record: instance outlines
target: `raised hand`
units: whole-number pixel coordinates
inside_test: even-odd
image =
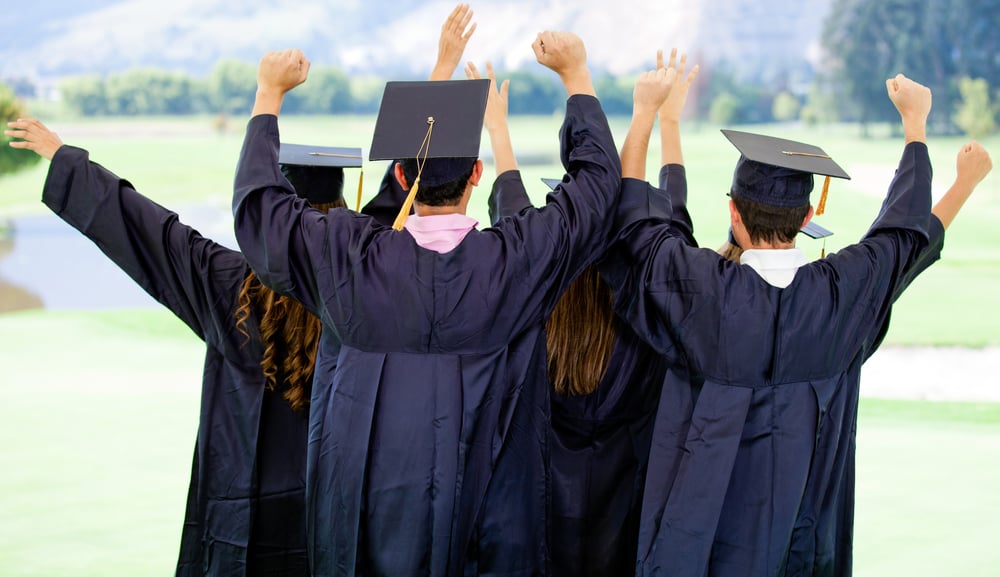
[[[898,73],[897,77],[886,79],[886,85],[888,96],[900,113],[903,125],[905,139],[907,143],[917,141],[926,143],[926,121],[932,105],[932,97],[930,89]]]
[[[532,46],[537,61],[558,74],[569,95],[581,94],[596,95],[587,66],[586,51],[582,39],[570,32],[558,32],[546,31],[538,34]]]
[[[682,53],[677,64],[677,49],[673,48],[670,53],[668,65],[664,67],[662,50],[657,50],[657,70],[667,68],[676,70],[676,79],[667,98],[659,110],[660,122],[679,122],[684,108],[689,90],[699,71],[699,66],[695,65],[685,77],[687,55]]]
[[[283,95],[290,90],[306,81],[311,63],[300,49],[288,49],[281,51],[269,51],[259,60],[257,75],[258,91],[264,91]]]
[[[490,88],[484,120],[484,125],[488,132],[493,150],[495,167],[497,175],[518,168],[507,124],[509,80],[505,80],[498,89],[494,72],[491,62],[486,62],[487,74],[490,80]],[[468,62],[465,69],[467,77],[471,79],[480,79],[481,75],[474,63]]]
[[[461,61],[465,48],[476,28],[475,22],[470,24],[473,14],[468,4],[458,4],[453,10],[442,26],[439,40],[438,55],[437,61],[429,80],[449,80]]]
[[[505,129],[508,115],[508,98],[509,80],[505,80],[498,88],[494,71],[491,63],[487,61],[486,66],[488,79],[491,81],[484,122],[486,129],[491,132],[500,129]],[[474,63],[469,61],[464,69],[468,79],[482,79],[481,75]]]
[[[58,135],[50,130],[42,123],[36,119],[20,119],[6,123],[10,129],[3,132],[6,136],[19,139],[9,143],[10,147],[30,150],[46,159],[51,160],[56,152],[63,144]]]
[[[677,71],[672,68],[658,68],[660,69],[645,72],[640,74],[636,82],[633,94],[633,116],[649,113],[655,114],[668,97],[677,75]]]
[[[988,175],[992,168],[992,162],[989,154],[983,146],[977,142],[973,141],[964,145],[960,150],[957,157],[957,175],[956,180],[967,186],[975,187]]]

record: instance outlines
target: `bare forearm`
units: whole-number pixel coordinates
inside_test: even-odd
[[[569,97],[577,94],[584,94],[596,97],[596,92],[593,85],[589,70],[585,67],[579,69],[573,70],[560,74],[560,76]]]
[[[684,165],[682,151],[679,124],[676,120],[665,119],[661,114],[660,119],[661,149],[661,166],[672,164]]]
[[[926,118],[911,118],[903,117],[903,128],[905,143],[908,144],[912,142],[921,142],[926,143]]]
[[[276,91],[258,89],[255,99],[254,106],[252,112],[252,117],[260,115],[267,114],[278,116],[283,102],[284,93]]]
[[[649,140],[655,116],[655,112],[636,110],[633,115],[631,124],[621,151],[622,171],[622,177],[645,180],[645,171]]]
[[[489,134],[493,150],[496,172],[497,176],[511,170],[517,170],[518,167],[514,153],[510,136],[506,123],[501,125],[489,128]]]
[[[940,220],[944,228],[947,229],[972,193],[975,187],[958,181],[956,181],[941,199],[936,203],[932,209],[932,213]]]

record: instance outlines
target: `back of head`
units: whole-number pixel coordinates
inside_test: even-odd
[[[477,158],[461,157],[453,158],[427,158],[421,166],[415,158],[403,159],[399,161],[409,186],[413,186],[419,174],[420,180],[420,185],[415,197],[416,202],[429,206],[453,206],[459,204],[472,174]]]
[[[292,185],[299,197],[304,198],[312,205],[316,205],[334,202],[343,198],[344,174],[343,169],[338,167],[282,164],[281,168],[282,172]]]
[[[741,154],[734,172],[730,195],[752,242],[775,244],[792,242],[810,211],[810,194],[814,188],[813,174],[825,175],[827,178],[816,214],[822,214],[830,177],[850,178],[821,148],[804,143],[763,135],[723,129],[723,133]]]

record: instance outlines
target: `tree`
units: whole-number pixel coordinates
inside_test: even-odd
[[[885,96],[884,79],[905,71],[907,76],[926,83],[928,74],[923,70],[929,65],[922,19],[925,15],[927,0],[885,0],[878,2],[866,0],[837,0],[833,5],[823,33],[824,46],[831,56],[835,76],[844,84],[847,95],[856,106],[856,114],[866,135],[870,123],[890,120],[895,112],[892,104]]]
[[[708,115],[710,121],[716,124],[723,125],[731,124],[736,117],[739,107],[739,100],[734,96],[726,91],[717,95],[711,103]]]
[[[772,115],[776,121],[786,122],[795,119],[799,116],[800,108],[800,104],[798,99],[787,91],[783,91],[774,97],[772,108]]]
[[[509,97],[509,114],[551,114],[562,108],[565,98],[565,92],[555,79],[549,75],[538,75],[526,72],[518,71],[510,74]]]
[[[983,78],[992,86],[1000,85],[1000,36],[996,32],[1000,27],[1000,0],[836,0],[824,28],[823,45],[831,60],[831,78],[844,87],[844,94],[853,106],[853,117],[861,122],[867,132],[867,123],[895,119],[895,111],[886,97],[880,80],[902,73],[932,88],[935,110],[952,110],[960,97],[956,78],[966,76]],[[939,132],[954,130],[948,114],[931,115],[931,128]]]
[[[107,100],[105,94],[105,85],[103,79],[98,76],[83,76],[63,81],[60,85],[60,92],[68,108],[78,114],[86,116],[103,115],[108,113]]]
[[[256,65],[233,60],[227,60],[218,63],[210,74],[207,80],[208,90],[208,95],[215,112],[244,115],[251,112],[256,92]]]
[[[40,156],[29,150],[11,148],[7,143],[8,139],[4,137],[0,147],[0,175],[12,173],[30,167],[39,162]],[[0,119],[6,128],[6,123],[28,115],[27,111],[11,89],[4,84],[0,82]]]
[[[299,113],[323,114],[340,113],[348,111],[352,107],[351,86],[347,77],[341,70],[331,67],[312,67],[309,72],[308,80],[301,86],[287,94],[283,108],[286,112]]]
[[[955,125],[962,129],[969,138],[980,139],[996,131],[996,122],[994,117],[996,113],[995,107],[990,101],[990,88],[985,79],[964,77],[959,80],[959,90],[961,97],[957,104],[953,118]]]

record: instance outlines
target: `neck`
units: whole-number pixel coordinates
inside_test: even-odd
[[[774,244],[766,242],[753,243],[749,241],[744,250],[785,250],[795,248],[795,242],[783,243],[774,243]]]
[[[461,202],[459,205],[433,206],[425,205],[414,201],[414,211],[416,215],[421,217],[428,216],[455,214],[466,214],[466,207]]]

